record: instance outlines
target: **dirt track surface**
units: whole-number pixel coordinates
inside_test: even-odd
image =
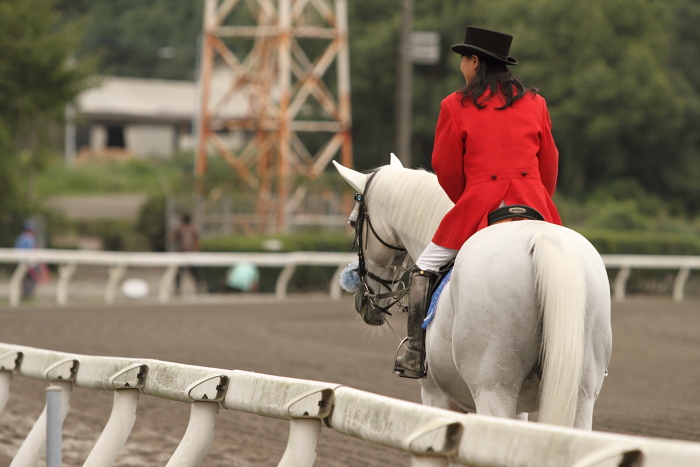
[[[263,298],[248,300],[242,298],[223,304],[150,306],[89,306],[0,308],[0,342],[82,354],[155,359],[208,367],[246,370],[276,375],[332,382],[392,397],[419,402],[418,383],[398,378],[390,372],[397,339],[387,328],[380,333],[362,324],[348,299],[335,303],[324,297],[296,298],[281,303]],[[613,307],[613,356],[608,377],[596,406],[594,424],[596,430],[688,440],[700,441],[700,305],[698,301],[676,304],[667,299],[632,299]],[[276,466],[286,446],[288,422],[224,410],[217,416],[216,435],[201,466]],[[148,466],[165,465],[185,431],[189,415],[189,405],[141,395],[135,427],[115,466]],[[111,393],[75,388],[72,395],[70,412],[64,425],[64,467],[81,466],[110,415],[112,400]],[[16,376],[12,382],[10,401],[0,419],[0,466],[7,466],[45,403],[45,383]],[[323,429],[319,436],[317,466],[400,466],[409,464],[408,456]],[[400,317],[393,319],[395,328],[403,335],[404,322]]]

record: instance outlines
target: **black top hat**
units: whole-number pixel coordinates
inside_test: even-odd
[[[466,30],[464,43],[452,45],[452,50],[461,55],[473,55],[471,54],[483,55],[506,65],[517,65],[517,60],[508,56],[513,36],[498,32],[480,28],[468,26]]]

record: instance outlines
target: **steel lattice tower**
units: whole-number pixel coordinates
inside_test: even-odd
[[[226,160],[246,184],[258,193],[258,214],[274,216],[276,230],[286,230],[288,204],[294,190],[292,179],[297,176],[316,178],[339,151],[342,165],[352,167],[350,91],[347,10],[346,0],[204,0],[204,32],[202,44],[200,70],[200,106],[197,127],[198,137],[195,172],[200,179],[207,173],[207,152],[212,149]],[[244,130],[255,135],[237,152],[230,151],[216,132],[222,130]],[[230,75],[230,87],[218,97],[212,94],[213,70],[224,68]],[[246,116],[234,118],[226,117],[224,111],[235,99],[247,101]],[[329,73],[333,67],[337,74]]]

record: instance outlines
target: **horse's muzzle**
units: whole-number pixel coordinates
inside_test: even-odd
[[[386,317],[385,313],[381,310],[375,307],[373,302],[368,297],[366,293],[361,289],[355,292],[354,296],[355,308],[362,318],[365,323],[372,326],[379,326],[385,323]]]

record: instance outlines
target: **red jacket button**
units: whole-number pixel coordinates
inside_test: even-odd
[[[495,175],[491,175],[491,179],[494,180],[498,179],[497,178],[497,175],[493,174]]]
[[[522,176],[527,176],[528,173],[525,171],[523,171],[522,174]]]

